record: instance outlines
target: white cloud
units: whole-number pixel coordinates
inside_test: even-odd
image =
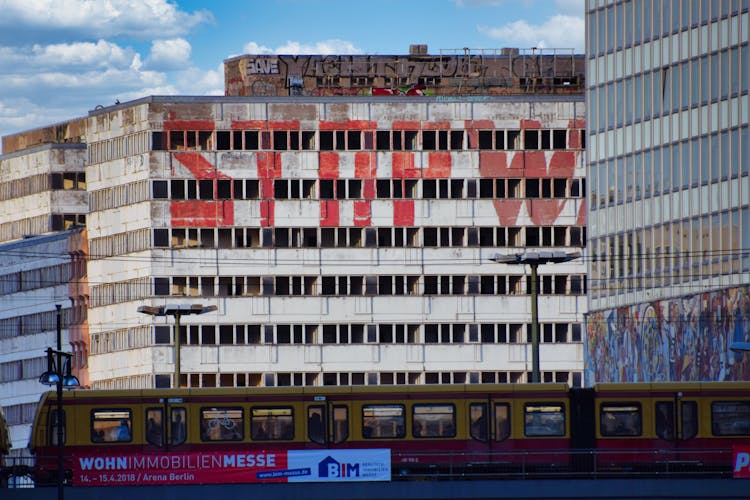
[[[185,34],[198,24],[214,21],[209,11],[183,12],[177,5],[166,0],[43,0],[0,0],[0,43],[16,43],[31,36],[38,40],[59,40],[68,38],[74,33],[85,39],[128,37],[141,40],[157,37],[163,38]]]
[[[188,95],[224,95],[224,70],[223,63],[220,63],[215,70],[210,70],[206,71],[195,68],[189,68],[174,75],[175,84],[179,90],[179,94]]]
[[[153,40],[151,48],[151,52],[146,63],[149,68],[162,70],[183,68],[190,64],[191,46],[187,40],[180,38],[165,40]]]
[[[583,17],[577,17],[565,15],[554,15],[541,24],[532,24],[524,20],[520,20],[497,27],[477,26],[480,32],[494,39],[500,40],[504,46],[524,48],[533,47],[555,49],[573,48],[578,52],[582,52],[584,48],[585,36],[585,25]]]
[[[287,41],[286,43],[275,48],[270,48],[266,46],[257,44],[256,42],[248,42],[243,48],[243,54],[277,54],[290,55],[311,54],[316,55],[339,54],[361,54],[362,50],[349,41],[336,39],[330,39],[317,42],[313,44],[306,44],[294,41]]]
[[[95,43],[86,42],[63,44],[56,44],[44,46],[34,45],[31,51],[29,62],[35,66],[58,67],[63,66],[72,70],[71,66],[101,67],[129,67],[135,54],[132,49],[122,47],[102,40]]]

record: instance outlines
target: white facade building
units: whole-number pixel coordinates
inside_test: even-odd
[[[88,213],[91,352],[89,371],[93,387],[166,387],[174,384],[175,354],[171,317],[154,317],[136,313],[140,306],[191,305],[216,306],[215,313],[181,317],[180,384],[192,386],[314,385],[523,382],[531,368],[529,275],[524,267],[492,263],[492,256],[535,249],[580,250],[585,241],[584,110],[581,96],[560,96],[372,98],[368,97],[221,98],[153,97],[90,113],[86,133],[89,155],[86,172],[90,201]],[[540,267],[541,380],[581,384],[586,281],[583,260]]]

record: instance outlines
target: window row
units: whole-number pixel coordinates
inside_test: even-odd
[[[15,425],[32,424],[34,421],[38,405],[37,401],[32,403],[26,403],[11,405],[3,405],[2,409],[7,424],[11,426]]]
[[[467,384],[523,383],[531,381],[531,373],[522,371],[463,371],[458,370],[441,372],[341,372],[278,372],[256,373],[180,373],[180,387],[241,387],[334,386],[368,385]],[[566,383],[573,387],[582,387],[582,372],[554,371],[541,371],[541,381],[548,383]],[[155,374],[153,382],[155,388],[173,388],[172,374]]]
[[[154,278],[154,296],[198,296],[203,297],[222,296],[379,296],[402,295],[519,295],[528,293],[531,289],[531,275],[391,275],[328,276],[294,276],[175,276]],[[542,295],[586,295],[586,275],[555,274],[538,276],[537,292]]]
[[[54,215],[45,214],[43,215],[31,216],[0,223],[0,241],[10,241],[22,239],[29,235],[35,235],[44,234],[54,230],[59,230],[64,224],[62,220]],[[53,224],[53,218],[55,219]]]
[[[394,151],[501,150],[551,150],[584,149],[585,133],[584,129],[493,129],[479,130],[474,133],[463,130],[308,130],[215,130],[173,130],[166,132],[152,132],[152,150],[252,150],[294,151],[305,150],[334,151]]]
[[[660,438],[666,440],[687,440],[695,437],[698,433],[700,416],[697,401],[680,401],[678,407],[678,421],[675,417],[675,402],[669,401],[654,402],[654,432]],[[610,437],[635,437],[643,435],[644,410],[640,402],[602,403],[599,415],[600,435]],[[745,401],[712,401],[710,415],[711,425],[711,434],[715,436],[750,436],[750,403]],[[675,423],[679,434],[675,435]]]
[[[46,357],[39,357],[35,358],[30,358],[0,363],[0,383],[12,382],[27,379],[36,379],[47,369],[46,362]]]
[[[593,163],[589,171],[591,191],[590,210],[665,194],[749,175],[750,171],[750,141],[748,137],[748,126],[728,129],[718,133],[694,137],[690,140],[669,144],[628,155]]]
[[[750,220],[750,209],[746,206],[741,209],[709,214],[693,218],[674,221],[596,240],[592,245],[592,260],[590,270],[592,293],[608,292],[612,294],[638,289],[647,289],[699,280],[707,276],[735,274],[750,271],[750,232],[747,228]]]
[[[65,262],[56,265],[20,271],[9,274],[0,275],[0,296],[10,294],[29,291],[44,288],[48,288],[63,284],[69,283],[71,279],[71,262]]]
[[[585,196],[585,180],[568,178],[503,178],[455,179],[273,179],[273,193],[261,192],[262,181],[255,179],[189,179],[157,180],[152,181],[153,198],[177,200],[252,199],[479,199],[549,199],[580,198]],[[92,194],[92,210],[111,208],[144,200],[143,196],[124,196],[114,197],[108,193],[117,187],[100,192],[108,197],[99,202],[99,192]]]
[[[93,142],[88,145],[88,164],[95,164],[130,156],[135,156],[149,151],[149,131],[144,131],[100,141]]]
[[[589,124],[592,129],[601,132],[684,110],[701,106],[747,93],[750,85],[748,78],[741,73],[742,61],[747,61],[750,48],[745,44],[725,50],[636,75],[592,89],[590,101],[598,112],[592,116],[597,122]]]
[[[89,247],[90,251],[89,256],[90,259],[98,259],[142,251],[151,249],[151,231],[147,228],[141,229],[133,229],[127,232],[117,233],[107,236],[89,239]]]
[[[743,0],[740,6],[737,1],[681,0],[637,0],[614,3],[600,9],[590,16],[589,33],[587,54],[591,57],[634,46],[644,42],[684,30],[707,24],[748,9],[747,0]]]
[[[142,180],[140,181],[117,185],[94,191],[89,194],[89,207],[90,211],[94,212],[121,207],[149,200],[149,180]]]
[[[0,201],[9,200],[44,192],[51,190],[86,190],[85,172],[57,172],[48,174],[38,174],[31,176],[0,183]]]
[[[329,407],[322,405],[311,405],[304,409],[304,440],[321,444],[328,442],[340,443],[353,439],[407,439],[407,425],[412,438],[455,438],[457,430],[457,411],[454,403],[413,403],[408,408],[403,404],[364,404],[358,409],[361,413],[356,420],[351,418],[352,406],[334,403]],[[198,409],[199,440],[203,442],[249,441],[260,442],[300,440],[296,433],[302,430],[293,406],[205,406]],[[195,441],[197,436],[189,436],[188,413],[186,406],[145,408],[145,443],[155,446],[180,446],[188,440]],[[138,439],[134,437],[134,410],[127,408],[95,408],[90,411],[90,442],[95,443],[128,443]],[[468,426],[470,438],[480,441],[494,440],[503,441],[510,437],[510,404],[496,402],[491,405],[494,415],[488,416],[489,403],[469,403]],[[566,432],[566,414],[564,403],[547,402],[543,403],[523,403],[523,434],[530,437],[564,436]],[[50,412],[49,441],[56,445],[57,410]],[[350,436],[351,425],[358,420],[361,424],[356,436]],[[327,411],[331,411],[330,436],[326,431]],[[494,432],[489,432],[488,421],[494,422]]]
[[[380,344],[489,343],[521,343],[532,342],[532,325],[528,323],[450,323],[404,324],[398,323],[344,324],[265,324],[180,325],[180,343],[184,345],[247,345],[258,344],[281,345],[351,344],[370,343]],[[560,322],[552,323],[539,323],[539,341],[543,343],[565,343],[582,341],[581,324]],[[92,334],[92,353],[102,353],[150,345],[146,343],[138,343],[134,346],[116,342],[115,337],[122,335],[122,330]],[[154,344],[173,344],[173,328],[169,326],[154,326]],[[149,340],[147,327],[138,327],[135,332]]]
[[[297,228],[280,227],[270,228],[246,227],[220,228],[162,228],[153,230],[153,245],[158,248],[347,248],[402,247],[412,248],[435,247],[584,247],[586,240],[586,228],[581,226],[473,227],[379,227]],[[98,238],[92,241],[92,255],[99,255],[106,250]]]
[[[57,310],[52,310],[43,312],[31,314],[14,316],[9,318],[0,319],[0,339],[6,339],[15,337],[55,331],[57,322]],[[71,308],[63,308],[61,311],[63,325],[71,324]]]

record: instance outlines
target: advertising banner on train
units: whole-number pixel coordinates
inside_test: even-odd
[[[359,481],[391,481],[391,455],[389,449],[332,450],[331,449],[257,452],[227,451],[142,454],[107,453],[103,454],[75,454],[73,458],[73,483],[77,486],[124,486],[178,484],[205,484],[279,482],[336,482]]]
[[[750,478],[750,446],[735,445],[733,448],[733,478]]]

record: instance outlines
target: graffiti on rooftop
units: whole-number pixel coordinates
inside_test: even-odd
[[[427,95],[427,88],[431,94],[459,94],[521,92],[583,92],[584,56],[570,54],[540,54],[516,53],[487,55],[468,52],[459,54],[421,55],[247,55],[225,61],[225,93],[232,96],[333,95],[377,95],[376,88],[402,95],[400,90],[413,86],[423,87],[422,92],[407,93],[403,95]]]

